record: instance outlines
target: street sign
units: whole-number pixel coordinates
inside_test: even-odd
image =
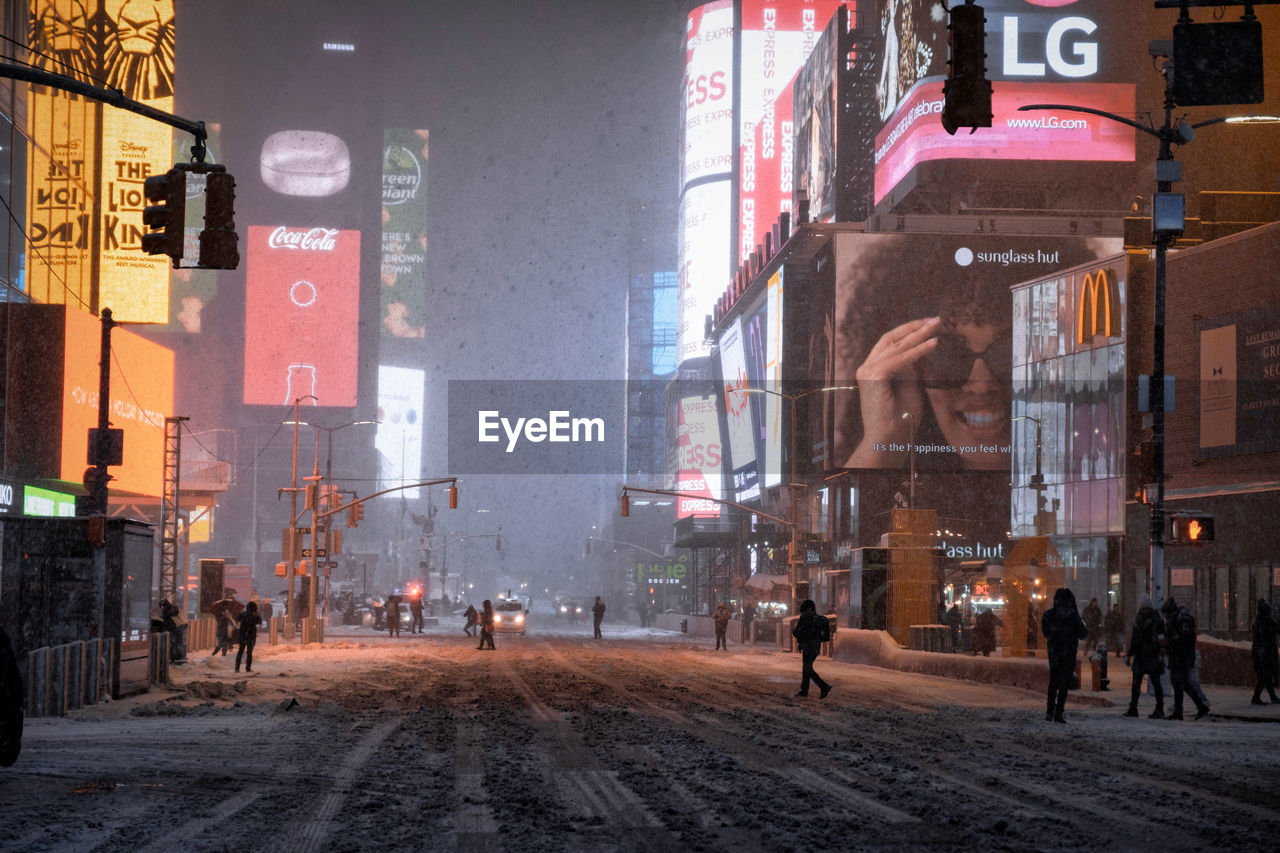
[[[294,530],[295,535],[310,535],[312,531],[312,527],[308,526],[306,527],[295,527]]]
[[[304,548],[301,555],[305,558],[309,558],[313,556],[313,551],[315,557],[326,557],[328,554],[327,549],[323,548],[316,549],[310,548]]]

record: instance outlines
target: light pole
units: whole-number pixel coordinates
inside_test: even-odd
[[[1039,418],[1028,415],[1014,417],[1013,421],[1028,420],[1034,422],[1036,426],[1035,453],[1035,472],[1030,479],[1030,488],[1037,493],[1036,514],[1034,523],[1036,535],[1047,535],[1042,519],[1046,506],[1044,492],[1047,488],[1042,469],[1042,422]]]
[[[909,419],[909,442],[908,446],[909,458],[909,486],[908,509],[914,509],[916,477],[915,470],[915,431],[916,419],[912,412],[902,412],[901,419]]]
[[[297,549],[294,543],[297,536],[296,521],[298,515],[297,502],[299,419],[299,408],[302,401],[308,399],[318,404],[318,398],[313,395],[306,395],[295,399],[294,406],[291,479],[291,484],[289,490],[291,499],[290,524],[285,540],[290,544],[289,553],[286,557],[288,578],[288,597],[286,603],[286,624],[289,638],[292,638],[293,626],[297,617],[294,591],[295,585],[295,554]]]
[[[1152,206],[1153,239],[1155,252],[1152,354],[1149,399],[1152,418],[1152,476],[1150,526],[1149,583],[1153,602],[1163,600],[1164,580],[1165,380],[1164,366],[1165,354],[1166,268],[1168,248],[1183,231],[1185,224],[1185,200],[1183,194],[1172,192],[1172,184],[1181,180],[1180,164],[1173,159],[1173,145],[1187,144],[1195,139],[1195,129],[1221,123],[1272,123],[1279,120],[1268,116],[1219,117],[1191,124],[1181,120],[1174,126],[1172,114],[1175,106],[1172,66],[1167,63],[1159,72],[1165,77],[1164,120],[1162,127],[1155,128],[1109,112],[1081,106],[1057,104],[1032,104],[1019,107],[1020,111],[1057,110],[1092,114],[1132,127],[1157,139],[1159,144],[1156,166],[1157,189]]]

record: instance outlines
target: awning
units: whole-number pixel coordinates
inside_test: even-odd
[[[775,586],[790,586],[790,580],[788,575],[773,575],[760,573],[753,576],[746,581],[745,586],[765,592],[771,592]]]

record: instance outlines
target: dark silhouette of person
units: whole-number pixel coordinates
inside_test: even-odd
[[[409,605],[412,619],[411,622],[411,633],[424,633],[423,604],[421,593],[410,596],[409,601]]]
[[[252,664],[253,650],[256,643],[257,630],[263,621],[259,612],[257,602],[250,600],[238,618],[239,636],[239,642],[234,671],[239,672],[243,656],[246,672],[252,672]]]
[[[1085,652],[1091,652],[1096,649],[1102,637],[1103,614],[1096,597],[1091,599],[1083,612],[1082,617],[1088,633]]]
[[[592,610],[593,616],[593,622],[594,638],[603,638],[600,627],[606,610],[606,606],[600,597],[596,596]]]
[[[1131,701],[1124,715],[1130,717],[1138,717],[1138,702],[1144,675],[1149,679],[1155,694],[1156,708],[1149,716],[1154,719],[1163,719],[1163,688],[1161,682],[1164,666],[1161,660],[1161,645],[1163,637],[1163,622],[1153,605],[1149,595],[1144,594],[1140,600],[1125,659],[1132,672]]]
[[[385,616],[390,637],[396,637],[400,635],[400,604],[402,600],[402,596],[396,594],[388,596],[385,605]]]
[[[996,649],[996,627],[1002,625],[1002,621],[988,608],[980,611],[975,620],[973,631],[973,652],[988,656]]]
[[[1261,700],[1261,693],[1265,688],[1272,704],[1280,704],[1276,691],[1277,682],[1280,677],[1280,657],[1277,650],[1277,635],[1279,626],[1273,617],[1270,605],[1263,599],[1259,599],[1252,627],[1252,640],[1251,649],[1255,675],[1255,685],[1251,703],[1257,705],[1264,704]]]
[[[952,641],[953,652],[960,652],[961,628],[963,620],[963,615],[959,603],[954,603],[946,614],[946,623],[949,627]]]
[[[716,646],[716,650],[722,649],[727,650],[726,632],[728,623],[731,620],[732,614],[726,603],[722,602],[717,608],[713,615],[715,631]]]
[[[20,753],[26,695],[22,676],[7,632],[0,627],[0,766],[9,767],[15,763]]]
[[[1164,616],[1164,626],[1166,641],[1166,651],[1173,696],[1173,709],[1168,719],[1183,720],[1184,694],[1190,694],[1197,708],[1196,720],[1201,719],[1209,714],[1209,708],[1200,695],[1190,684],[1191,674],[1195,664],[1196,640],[1196,627],[1194,618],[1188,609],[1180,607],[1172,595],[1165,600],[1161,610]]]
[[[490,600],[486,599],[482,605],[482,609],[479,615],[480,637],[479,650],[487,649],[495,651],[494,640],[494,614]]]
[[[474,636],[472,631],[473,627],[479,624],[479,616],[474,606],[469,604],[464,614],[466,621],[463,631],[469,638]]]
[[[216,644],[210,656],[216,656],[220,651],[224,657],[233,645],[232,631],[235,621],[244,607],[232,596],[226,596],[210,606],[210,611],[215,618]]]
[[[753,602],[748,601],[743,607],[742,613],[743,625],[743,642],[752,642],[751,628],[756,616],[757,608]]]
[[[810,682],[816,683],[820,690],[820,698],[826,698],[831,689],[831,685],[820,677],[814,669],[813,664],[821,650],[823,634],[818,620],[825,622],[825,617],[817,614],[815,604],[810,598],[801,603],[800,614],[792,632],[802,656],[802,675],[800,689],[795,695],[799,697],[808,695]]]
[[[1067,587],[1055,590],[1053,606],[1041,616],[1041,629],[1045,637],[1049,663],[1049,682],[1047,694],[1046,721],[1065,723],[1064,710],[1068,691],[1073,687],[1075,662],[1080,641],[1087,638],[1087,630],[1078,610],[1074,595]]]
[[[1104,618],[1104,630],[1109,649],[1114,651],[1116,657],[1122,657],[1124,628],[1125,622],[1122,610],[1118,604],[1113,604]]]

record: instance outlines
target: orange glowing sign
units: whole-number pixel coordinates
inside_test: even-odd
[[[1095,336],[1114,337],[1120,335],[1120,319],[1121,305],[1117,286],[1118,276],[1106,269],[1100,269],[1084,275],[1078,299],[1076,331],[1076,344],[1089,344]]]
[[[110,490],[159,497],[163,484],[164,418],[173,412],[174,358],[172,351],[118,326],[111,332],[110,425],[124,431],[124,465],[110,468]],[[99,367],[101,328],[99,319],[69,305],[65,311],[65,358],[63,375],[61,480],[80,482],[87,464],[88,429],[98,425]]]

